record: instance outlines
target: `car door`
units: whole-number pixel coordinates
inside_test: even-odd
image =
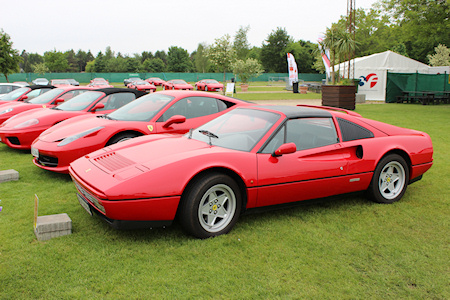
[[[216,117],[218,113],[226,109],[227,105],[221,100],[210,97],[186,97],[176,102],[164,112],[162,116],[157,120],[156,125],[157,133],[178,133],[182,134],[188,132],[190,128],[195,128],[209,121]],[[173,124],[168,127],[163,127],[166,121],[174,115],[181,115],[186,117],[186,121],[178,124]]]
[[[257,155],[258,169],[258,194],[257,206],[265,206],[324,197],[342,193],[345,189],[344,185],[347,163],[344,150],[339,142],[335,126],[332,117],[322,118],[301,118],[288,120]],[[275,157],[271,154],[281,145],[290,142],[295,143],[298,150],[294,153]]]

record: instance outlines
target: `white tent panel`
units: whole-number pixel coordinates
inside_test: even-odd
[[[400,73],[413,73],[417,72],[427,74],[431,71],[429,66],[420,62],[401,55],[391,51],[387,51],[359,58],[350,61],[350,70],[353,71],[353,66],[355,66],[354,73],[354,78],[361,80],[358,90],[358,94],[365,94],[367,100],[372,100],[385,101],[386,95],[386,90],[387,72]],[[335,70],[339,70],[339,72],[342,76],[347,77],[348,65],[348,61],[335,66]]]

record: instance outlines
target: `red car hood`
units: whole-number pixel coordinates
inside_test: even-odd
[[[172,187],[167,181],[169,177],[180,183],[175,177],[184,177],[188,172],[179,169],[190,162],[193,157],[200,157],[212,148],[206,143],[180,136],[162,134],[139,137],[95,151],[70,163],[70,173],[98,191],[101,198],[107,197],[112,200],[123,198],[123,191],[129,189],[134,198],[159,196],[161,189],[165,190],[164,195],[170,195],[177,194],[180,187]],[[135,191],[141,191],[138,186],[151,184],[162,188],[148,190],[142,188],[144,194],[140,195]],[[220,151],[224,148],[212,147]],[[144,176],[147,180],[141,180]]]
[[[63,122],[48,129],[42,133],[39,137],[40,140],[48,142],[54,142],[75,134],[94,128],[102,126],[106,127],[110,124],[118,122],[115,121],[99,117],[88,115],[90,116],[82,116],[78,117],[74,120],[68,120]]]

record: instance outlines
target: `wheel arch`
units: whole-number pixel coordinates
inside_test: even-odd
[[[411,159],[409,155],[405,150],[400,149],[396,148],[398,149],[394,149],[390,150],[383,155],[378,159],[376,164],[375,167],[376,167],[381,160],[385,157],[392,154],[396,154],[400,156],[404,159],[407,164],[409,172],[410,175],[412,171],[412,163]]]
[[[247,204],[247,191],[246,186],[243,180],[237,173],[230,169],[222,167],[213,167],[201,171],[193,176],[189,181],[186,186],[185,186],[181,195],[181,201],[182,201],[190,187],[195,184],[198,179],[208,174],[219,173],[227,175],[235,181],[239,187],[242,196],[241,211],[241,216],[244,212]],[[181,208],[179,204],[178,209]]]
[[[110,145],[110,141],[117,137],[118,136],[125,134],[129,134],[127,133],[133,134],[137,136],[141,136],[145,134],[139,131],[133,130],[124,130],[126,131],[121,131],[116,133],[109,138],[105,144],[105,147],[109,145]]]

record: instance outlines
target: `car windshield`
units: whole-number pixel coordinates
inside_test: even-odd
[[[201,126],[193,131],[191,137],[194,139],[208,143],[216,146],[243,151],[250,151],[276,122],[281,116],[276,113],[252,109],[247,109],[237,108]],[[186,135],[189,136],[191,132]]]
[[[29,101],[29,103],[38,104],[46,104],[51,101],[53,100],[63,92],[64,92],[64,89],[60,89],[56,88],[49,91]]]
[[[206,80],[206,83],[219,83],[215,80]]]
[[[6,101],[10,101],[14,100],[18,98],[30,90],[30,88],[23,87],[13,91],[0,97],[0,100]]]
[[[89,91],[83,93],[68,100],[55,107],[54,109],[68,111],[81,111],[87,108],[93,104],[99,98],[104,95],[103,93],[95,91]]]
[[[147,82],[145,81],[135,81],[134,84],[137,85],[151,85]]]
[[[177,84],[188,84],[183,80],[173,80],[172,83]]]
[[[175,98],[172,96],[160,94],[151,94],[146,96],[141,97],[127,104],[113,112],[107,115],[107,117],[114,120],[129,121],[143,121],[148,122],[162,109]]]

